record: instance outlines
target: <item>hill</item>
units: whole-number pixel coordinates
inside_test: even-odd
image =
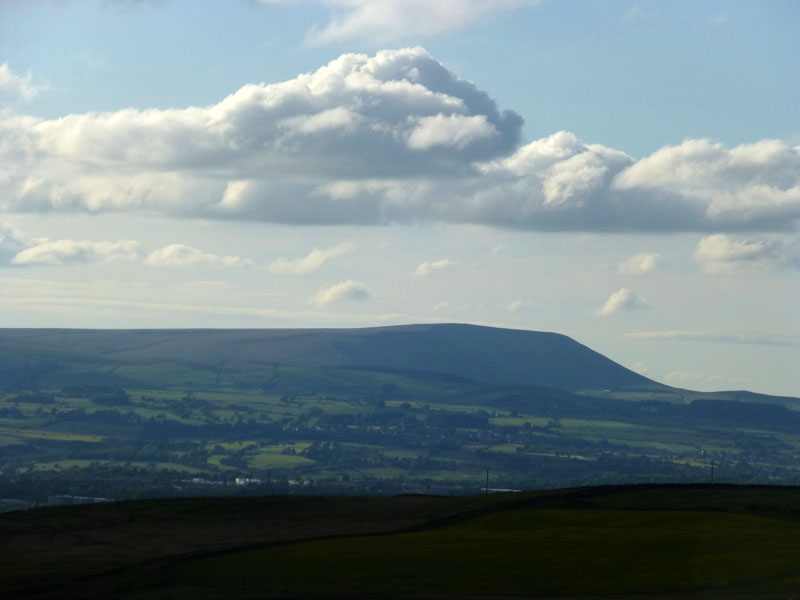
[[[800,489],[795,487],[711,485],[640,485],[596,487],[461,497],[402,496],[385,498],[272,496],[257,498],[153,500],[43,509],[0,516],[0,543],[5,557],[0,569],[0,586],[13,598],[32,600],[124,597],[138,599],[366,597],[421,599],[529,597],[550,598],[724,598],[792,598],[800,589],[800,571],[796,558],[800,549]]]
[[[569,390],[665,387],[622,366],[564,335],[457,324],[435,324],[355,329],[177,330],[104,330],[0,329],[0,355],[5,355],[11,363],[43,361],[94,362],[109,364],[176,362],[203,366],[210,370],[262,367],[268,365],[291,365],[307,367],[343,367],[445,374],[483,383],[538,386]]]

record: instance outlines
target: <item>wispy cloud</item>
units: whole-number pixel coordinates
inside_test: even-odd
[[[327,24],[313,26],[306,34],[307,42],[314,45],[360,40],[381,43],[394,42],[409,38],[430,37],[486,21],[525,5],[538,5],[542,0],[255,0],[266,7],[318,4],[327,7],[332,15]],[[145,4],[155,5],[163,3],[167,0],[104,0],[104,4],[122,8]]]
[[[784,335],[768,335],[712,332],[687,330],[661,330],[659,331],[649,331],[629,332],[625,334],[625,338],[648,340],[672,340],[719,343],[726,344],[747,344],[795,347],[800,346],[800,336]]]
[[[345,243],[326,249],[314,249],[307,256],[297,259],[288,259],[281,257],[272,262],[269,268],[271,272],[278,274],[302,275],[317,271],[332,259],[347,253],[355,249],[355,245],[351,243]]]
[[[243,267],[253,265],[252,261],[236,256],[222,256],[206,252],[193,247],[181,244],[172,244],[165,247],[152,251],[146,259],[146,264],[153,267],[194,267],[199,266],[222,267]]]
[[[688,370],[683,370],[679,371],[674,371],[669,373],[664,376],[664,382],[678,387],[696,385],[722,385],[726,379],[718,375],[711,375]]]
[[[3,62],[0,66],[0,92],[10,93],[18,96],[25,100],[31,100],[46,88],[42,85],[34,83],[33,78],[30,72],[24,75],[19,75],[13,71],[7,62]]]
[[[312,28],[308,34],[308,40],[313,44],[324,44],[359,39],[382,43],[393,42],[411,37],[429,37],[445,32],[463,28],[526,4],[538,4],[538,0],[305,0],[306,3],[325,4],[333,10],[333,16],[328,24]],[[303,0],[259,0],[262,5],[301,4]]]
[[[160,285],[157,290],[148,284],[125,281],[58,281],[12,277],[0,279],[0,305],[7,314],[16,309],[40,311],[49,316],[63,314],[72,318],[84,315],[95,316],[99,313],[134,318],[145,326],[173,326],[177,322],[184,322],[190,327],[200,315],[205,323],[236,324],[249,323],[251,327],[255,318],[277,323],[291,321],[300,324],[360,323],[371,326],[376,323],[399,324],[413,322],[441,322],[444,318],[415,314],[391,313],[360,313],[342,311],[328,312],[317,308],[287,307],[273,305],[271,301],[247,303],[213,295],[206,288],[206,297],[197,290],[187,290],[185,282],[164,288]]]
[[[139,242],[132,240],[120,240],[116,242],[83,240],[79,241],[69,240],[38,240],[37,242],[18,252],[11,261],[15,265],[25,266],[38,265],[61,265],[100,262],[116,259],[134,260],[138,255]]]

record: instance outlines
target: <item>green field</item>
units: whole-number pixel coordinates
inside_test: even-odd
[[[151,465],[181,471],[264,478],[269,470],[274,480],[338,481],[345,472],[351,481],[380,479],[390,482],[457,482],[465,492],[481,488],[486,468],[491,469],[493,482],[502,487],[532,487],[541,476],[551,485],[649,479],[704,481],[711,461],[715,461],[718,476],[730,481],[771,481],[777,471],[787,483],[800,478],[800,440],[793,432],[775,427],[745,427],[604,410],[583,416],[573,415],[575,408],[560,417],[551,402],[532,402],[509,409],[491,403],[497,392],[483,388],[466,403],[463,398],[451,398],[451,385],[417,380],[398,375],[347,370],[337,375],[333,369],[301,370],[311,383],[302,395],[249,389],[202,389],[116,388],[128,401],[117,403],[97,403],[90,395],[56,389],[37,392],[53,395],[50,403],[26,401],[26,394],[4,394],[0,400],[0,446],[16,448],[13,462],[0,463],[0,472],[41,473],[52,471],[56,463],[80,469]],[[327,379],[373,389],[369,396],[328,393],[321,387],[314,396],[311,389]],[[274,367],[273,377],[291,376],[299,369]],[[148,442],[159,429],[173,432],[163,441]],[[566,460],[598,465],[592,468],[564,467]],[[649,462],[639,464],[630,461],[643,458]]]

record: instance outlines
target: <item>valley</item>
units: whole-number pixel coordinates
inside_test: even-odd
[[[4,357],[0,398],[0,496],[41,504],[54,494],[112,498],[209,494],[308,493],[420,493],[471,494],[489,488],[534,489],[617,483],[673,482],[800,483],[800,400],[741,392],[700,393],[665,386],[642,377],[563,336],[468,326],[430,326],[360,330],[158,331],[5,330],[0,333],[0,353]],[[550,387],[541,382],[566,381],[570,374],[595,388]]]

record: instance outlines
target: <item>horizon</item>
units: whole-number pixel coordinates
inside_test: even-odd
[[[661,3],[651,1],[417,0],[240,0],[229,2],[98,0],[67,2],[0,2],[0,156],[7,167],[0,179],[0,327],[11,329],[334,329],[454,323],[563,334],[648,378],[676,387],[705,391],[738,390],[800,398],[800,114],[797,110],[800,3],[729,0]]]

